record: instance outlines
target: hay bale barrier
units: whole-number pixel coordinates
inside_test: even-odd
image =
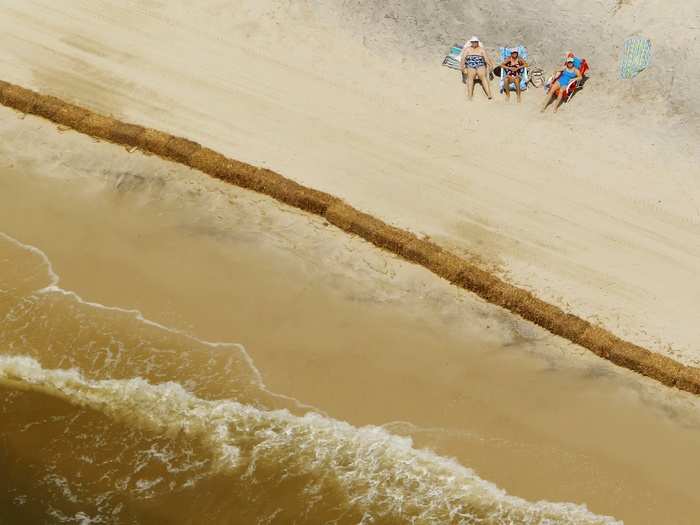
[[[7,83],[0,92],[0,102],[4,105],[15,109],[24,113],[31,113],[39,95],[32,91],[19,86]]]
[[[417,238],[410,233],[388,225],[382,221],[372,216],[359,211],[342,201],[337,203],[327,209],[325,216],[330,223],[345,231],[359,236],[379,247],[387,250],[410,260],[407,256],[410,252],[406,247]]]
[[[223,179],[228,161],[230,160],[223,155],[215,151],[205,147],[202,147],[191,156],[189,160],[189,166],[216,178]]]
[[[332,195],[303,186],[275,172],[232,159],[188,139],[171,135],[162,131],[120,121],[65,102],[55,97],[43,95],[16,85],[0,80],[0,103],[22,112],[34,114],[88,135],[141,150],[190,167],[231,184],[265,194],[291,206],[319,215],[342,230],[360,237],[380,248],[424,267],[455,285],[470,291],[484,299],[544,328],[550,332],[586,348],[617,365],[636,372],[669,386],[700,395],[700,368],[684,365],[670,358],[620,339],[609,331],[543,301],[527,291],[510,284],[426,239],[420,239],[411,232],[391,226],[376,218],[358,210]]]
[[[259,178],[260,189],[256,190],[271,196],[280,201],[297,208],[319,215],[325,216],[329,207],[341,201],[329,194],[308,188],[288,179],[277,173],[266,169],[261,169],[256,172],[256,176]]]
[[[94,137],[106,140],[110,140],[112,129],[117,125],[117,121],[113,118],[97,114],[91,112],[73,128],[80,132]]]
[[[114,121],[114,124],[109,133],[108,139],[113,142],[125,145],[131,147],[138,147],[141,143],[141,137],[145,131],[144,127],[132,124],[123,123],[119,121]]]
[[[189,165],[189,159],[202,147],[198,143],[184,138],[176,137],[172,136],[166,145],[166,156],[171,159],[182,164]]]
[[[143,132],[139,137],[139,141],[137,145],[143,151],[157,155],[167,159],[172,160],[167,154],[168,153],[167,146],[169,142],[173,137],[170,135],[161,131],[150,128],[145,128]]]

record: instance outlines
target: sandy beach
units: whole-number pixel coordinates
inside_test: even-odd
[[[626,371],[316,217],[170,162],[88,137],[0,106],[0,470],[0,523],[299,523],[560,523],[693,524],[699,500],[693,486],[700,463],[699,399]],[[438,65],[452,40],[477,31],[493,49],[512,29],[493,23],[496,8],[468,5],[482,25],[472,30],[461,22],[465,7],[441,3],[237,2],[30,0],[3,4],[1,78],[131,122],[163,129],[344,199],[361,210],[434,241],[535,295],[644,347],[690,365],[700,366],[696,305],[700,297],[700,194],[697,95],[679,96],[694,80],[674,73],[698,48],[695,0],[660,18],[662,2],[591,2],[585,29],[571,28],[571,45],[590,53],[591,80],[559,114],[539,115],[542,92],[531,88],[520,105],[478,96],[468,104],[457,73]],[[551,13],[538,5],[521,6],[519,33],[540,65],[554,66],[559,44],[536,35],[577,6],[558,0]],[[622,37],[642,31],[655,40],[655,62],[641,77],[609,93]]]
[[[537,116],[541,93],[529,92],[522,107],[479,99],[467,107],[457,73],[438,66],[442,56],[429,63],[415,59],[427,50],[409,54],[396,41],[375,49],[356,35],[359,23],[334,24],[332,7],[250,2],[228,7],[212,1],[192,6],[184,2],[95,2],[10,2],[3,18],[3,42],[8,50],[1,60],[6,79],[127,120],[191,138],[237,159],[272,168],[301,183],[331,193],[392,224],[429,236],[449,249],[482,258],[485,266],[546,300],[605,327],[628,340],[693,365],[699,364],[695,307],[700,296],[698,236],[700,217],[697,138],[699,121],[691,113],[673,112],[649,94],[639,99],[639,87],[627,84],[613,97],[604,84],[614,78],[615,63],[591,48],[592,80],[583,95],[556,119]],[[690,2],[671,19],[658,20],[647,29],[656,35],[684,18],[696,3]],[[689,25],[686,52],[697,48],[697,27]],[[649,1],[636,16],[648,18],[663,7]],[[498,159],[502,154],[517,160],[517,169],[506,168]],[[621,8],[611,23],[620,24],[633,15]],[[401,61],[393,66],[381,52],[394,53]],[[649,78],[664,78],[655,61]],[[589,16],[604,16],[604,1]],[[658,83],[647,86],[659,96]],[[665,64],[682,63],[680,56]],[[675,40],[658,45],[680,45]]]

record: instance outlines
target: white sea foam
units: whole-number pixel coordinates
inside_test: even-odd
[[[270,391],[263,379],[262,375],[255,365],[250,355],[242,344],[229,342],[213,342],[204,340],[185,332],[162,324],[145,317],[142,312],[136,309],[127,309],[86,300],[74,291],[66,290],[60,286],[60,278],[47,254],[38,247],[24,243],[5,233],[0,231],[0,238],[37,256],[44,262],[49,280],[49,285],[33,291],[35,295],[58,294],[69,297],[81,304],[94,308],[132,316],[139,321],[144,324],[175,335],[183,337],[206,347],[234,351],[241,355],[253,375],[253,380],[258,388],[274,398],[289,402],[303,410],[318,410],[313,407],[303,403],[292,397]]]
[[[348,508],[365,516],[362,523],[370,523],[375,519],[412,519],[419,523],[494,524],[613,524],[616,520],[591,514],[584,506],[543,502],[531,503],[509,495],[457,463],[428,451],[414,450],[411,440],[393,435],[378,427],[356,427],[313,413],[298,417],[284,410],[267,411],[232,401],[214,401],[197,398],[176,383],[153,385],[140,378],[124,380],[88,380],[75,370],[47,370],[32,358],[17,356],[0,356],[0,383],[61,398],[74,405],[92,409],[130,425],[171,436],[184,436],[202,445],[211,456],[213,469],[218,473],[255,483],[259,465],[278,466],[280,474],[305,476],[312,480],[305,494],[322,493],[331,488],[341,491]]]
[[[207,451],[214,472],[254,483],[261,465],[277,465],[281,475],[304,475],[313,480],[303,493],[311,506],[322,499],[313,496],[340,489],[348,508],[363,517],[360,523],[370,523],[376,519],[413,521],[417,523],[569,524],[618,523],[610,518],[596,516],[582,506],[544,502],[532,503],[510,496],[457,463],[429,452],[413,449],[411,439],[394,435],[379,427],[355,427],[312,412],[301,418],[283,410],[267,411],[233,401],[214,401],[198,398],[177,383],[151,384],[142,378],[90,380],[76,370],[52,370],[43,368],[35,359],[24,356],[0,356],[0,383],[19,389],[40,392],[63,399],[71,404],[98,411],[117,421],[154,433],[187,438]],[[207,347],[237,350],[246,358],[260,388],[266,390],[261,375],[241,344],[208,342],[145,318],[140,311],[109,306],[85,300],[76,293],[59,287],[60,280],[49,259],[42,250],[0,233],[0,237],[40,257],[46,266],[50,284],[33,292],[37,295],[61,294],[89,307],[126,314],[145,324],[189,339]]]

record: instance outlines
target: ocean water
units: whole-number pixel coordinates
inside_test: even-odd
[[[509,495],[455,460],[415,447],[411,440],[375,426],[356,427],[332,418],[267,388],[244,347],[236,342],[208,342],[148,320],[137,311],[88,302],[62,285],[47,256],[39,249],[1,233],[0,238],[0,447],[0,523],[142,523],[533,524],[589,524],[617,523],[614,519],[595,515],[579,504],[529,502]]]

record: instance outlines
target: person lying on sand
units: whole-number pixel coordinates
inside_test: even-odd
[[[527,65],[526,61],[519,57],[519,52],[516,50],[512,50],[509,58],[508,58],[499,66],[505,70],[504,89],[507,102],[510,98],[510,85],[512,81],[515,85],[517,97],[517,101],[521,103],[521,80],[524,69]]]
[[[487,65],[490,72],[493,68],[493,63],[478,39],[475,35],[469,40],[468,44],[464,47],[460,63],[460,68],[467,79],[467,94],[470,101],[473,97],[475,77],[478,77],[486,94],[488,99],[492,99],[491,87],[488,76]]]
[[[556,71],[553,76],[554,78],[546,95],[546,99],[541,111],[544,112],[552,100],[555,95],[558,99],[554,111],[556,113],[561,105],[569,84],[573,79],[581,80],[582,76],[580,70],[574,67],[574,57],[567,57],[564,67]]]

